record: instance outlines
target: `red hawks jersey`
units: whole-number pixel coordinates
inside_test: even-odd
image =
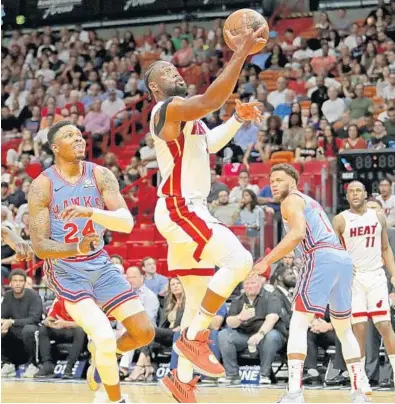
[[[341,213],[345,221],[345,229],[343,234],[343,238],[346,246],[346,250],[351,254],[354,268],[358,272],[367,272],[374,271],[383,267],[382,254],[381,248],[382,244],[381,241],[382,227],[375,210],[369,209],[362,215],[358,215],[347,210]]]
[[[158,197],[181,197],[191,199],[206,199],[210,191],[211,184],[210,177],[210,163],[207,139],[208,127],[200,120],[181,123],[181,133],[174,141],[167,142],[159,137],[155,132],[154,116],[164,102],[159,102],[154,107],[151,114],[150,131],[153,136],[157,159],[161,177],[161,183],[158,189]]]

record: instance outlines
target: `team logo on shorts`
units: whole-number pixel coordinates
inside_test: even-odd
[[[85,178],[84,187],[84,188],[88,188],[95,187],[95,184],[93,180],[89,178],[87,178],[86,180]]]

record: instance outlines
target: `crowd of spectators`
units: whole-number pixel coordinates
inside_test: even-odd
[[[54,161],[47,141],[49,126],[63,119],[68,119],[82,130],[93,145],[93,157],[112,170],[123,189],[158,167],[151,134],[142,132],[146,124],[148,103],[143,78],[148,54],[174,63],[188,81],[188,97],[201,91],[220,74],[230,55],[222,36],[221,20],[215,20],[211,30],[185,22],[169,32],[164,24],[136,38],[130,30],[106,39],[78,26],[73,30],[62,28],[56,33],[49,27],[23,35],[17,30],[2,42],[1,126],[3,143],[13,143],[2,162],[1,183],[2,223],[29,241],[27,195],[32,178]],[[256,100],[261,102],[263,124],[246,122],[228,145],[217,154],[211,173],[211,188],[208,200],[211,213],[226,225],[245,226],[252,253],[258,257],[258,239],[264,217],[280,218],[279,206],[272,198],[270,187],[252,182],[250,174],[251,164],[268,162],[279,151],[291,152],[293,161],[300,163],[316,160],[333,160],[339,151],[346,150],[395,148],[395,2],[389,10],[380,3],[364,21],[356,23],[348,18],[346,10],[340,9],[332,22],[326,13],[319,14],[313,35],[298,35],[290,28],[282,35],[272,30],[266,49],[253,56],[243,68],[235,92],[242,101]],[[273,382],[272,365],[276,355],[284,355],[291,311],[291,300],[296,277],[301,267],[299,260],[291,255],[284,258],[273,272],[246,282],[238,288],[230,305],[222,307],[210,325],[212,348],[217,357],[223,359],[227,376],[219,382],[239,383],[239,354],[248,350],[251,356],[259,356],[261,384]],[[18,313],[2,309],[3,376],[15,375],[15,365],[27,363],[26,377],[51,377],[54,371],[54,359],[48,344],[51,339],[73,342],[64,377],[71,378],[74,364],[85,347],[87,337],[70,319],[58,300],[47,314],[23,272],[12,271],[10,284],[11,290],[4,294],[3,307],[12,305],[11,300],[35,300],[35,305],[21,306]],[[135,354],[137,364],[130,370],[133,354],[124,355],[121,362],[121,375],[130,381],[152,380],[155,365],[152,361],[158,348],[169,347],[178,336],[185,298],[180,281],[158,274],[155,259],[150,257],[143,260],[140,267],[128,266],[125,257],[115,256],[111,258],[138,293],[156,328],[155,341]],[[329,321],[317,320],[309,332],[309,349],[305,381],[319,381],[317,348],[337,344]],[[112,130],[132,118],[136,118],[140,146],[124,166],[109,147]],[[394,227],[395,201],[389,180],[380,184],[381,197],[390,227]],[[9,276],[15,256],[9,247],[2,244],[2,283]],[[237,183],[230,187],[219,179],[220,171],[228,164],[238,171]],[[205,119],[210,129],[229,117],[228,104]],[[129,145],[130,131],[119,130],[115,135],[116,145]],[[124,196],[133,204],[139,201],[134,187]],[[34,341],[37,330],[40,355],[35,355]],[[170,366],[175,367],[177,359],[173,351]],[[136,103],[135,110],[124,110],[131,103]],[[33,282],[44,284],[45,280],[38,276]],[[26,357],[12,357],[25,351]],[[336,383],[344,383],[347,378],[343,376]],[[13,348],[22,343],[23,350]],[[32,314],[32,306],[40,309]],[[48,316],[42,321],[43,312]]]

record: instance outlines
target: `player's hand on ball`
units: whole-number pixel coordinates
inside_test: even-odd
[[[100,238],[98,234],[96,233],[93,233],[86,235],[79,244],[79,249],[81,253],[81,254],[85,255],[92,251],[92,250],[96,249],[100,242]]]
[[[226,35],[228,40],[232,42],[234,48],[234,52],[242,55],[246,57],[250,54],[250,52],[254,45],[259,43],[265,46],[267,42],[267,40],[261,37],[267,27],[263,26],[256,31],[250,28],[234,36],[229,30],[224,30],[224,35]],[[243,26],[248,27],[246,14],[243,14]]]
[[[253,121],[259,124],[261,123],[264,117],[263,116],[260,111],[258,107],[262,104],[259,102],[241,103],[241,101],[236,99],[236,106],[235,108],[237,116],[242,120],[247,121]]]
[[[77,218],[87,218],[92,216],[93,212],[92,208],[81,206],[75,205],[71,205],[73,206],[69,206],[60,214],[60,218],[65,221],[69,221],[74,219]]]

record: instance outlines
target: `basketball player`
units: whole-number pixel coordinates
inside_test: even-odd
[[[118,270],[111,262],[103,247],[103,234],[106,229],[128,233],[133,229],[133,219],[119,190],[118,182],[112,172],[106,168],[84,161],[86,143],[79,129],[67,121],[61,121],[50,128],[48,135],[48,142],[55,156],[55,164],[44,172],[31,184],[28,201],[32,245],[35,252],[39,257],[45,259],[44,269],[48,284],[58,297],[65,300],[65,308],[74,320],[93,340],[89,347],[92,355],[92,364],[88,371],[87,380],[90,388],[95,391],[99,388],[102,380],[110,402],[125,402],[121,396],[116,353],[121,354],[133,349],[149,344],[155,334],[150,320],[136,294]],[[124,325],[126,332],[116,341],[109,321],[106,315],[110,314]]]
[[[16,260],[19,261],[27,260],[28,261],[32,259],[34,254],[33,251],[28,243],[16,234],[11,231],[10,229],[5,226],[1,226],[1,238],[3,242],[11,247],[15,251],[16,255]]]
[[[362,359],[362,369],[365,379],[365,351],[367,322],[370,317],[381,335],[393,370],[395,370],[395,336],[390,319],[389,293],[387,283],[387,278],[383,268],[383,262],[391,276],[391,282],[395,287],[395,266],[393,253],[388,240],[386,219],[384,215],[368,208],[366,203],[367,193],[365,187],[361,182],[353,181],[347,187],[347,199],[351,208],[342,212],[334,218],[333,225],[336,232],[351,255],[354,269],[354,274],[352,286],[352,321],[354,333],[359,343]]]
[[[187,86],[174,65],[166,62],[157,62],[150,66],[145,75],[146,86],[157,103],[151,114],[150,131],[154,139],[158,163],[162,179],[158,192],[159,198],[155,212],[155,224],[168,243],[168,265],[173,275],[180,276],[186,296],[185,309],[181,325],[182,333],[174,348],[179,355],[178,368],[162,381],[162,387],[179,402],[196,402],[195,391],[196,380],[192,380],[194,368],[201,373],[213,377],[224,376],[224,368],[215,358],[208,345],[209,332],[208,327],[214,315],[234,289],[246,276],[252,268],[253,258],[232,232],[209,213],[206,200],[210,190],[210,173],[209,154],[217,152],[229,142],[245,120],[257,120],[261,116],[257,108],[258,103],[236,104],[236,113],[224,124],[210,131],[200,119],[220,108],[233,92],[243,65],[253,45],[266,42],[261,37],[262,29],[254,33],[250,30],[236,36],[229,35],[236,49],[230,61],[204,94],[186,98]],[[220,267],[214,276],[214,266]]]
[[[351,256],[344,250],[332,226],[320,204],[308,196],[297,190],[298,174],[293,166],[286,164],[279,164],[272,167],[270,177],[270,185],[274,200],[281,203],[281,213],[287,233],[281,242],[261,261],[255,265],[251,274],[264,272],[268,266],[282,258],[297,247],[304,259],[304,268],[301,273],[294,297],[293,312],[290,325],[288,347],[289,388],[287,393],[279,402],[304,402],[301,386],[302,382],[303,367],[307,351],[307,331],[310,323],[315,316],[323,317],[329,303],[331,322],[342,345],[343,354],[352,382],[352,402],[367,402],[366,398],[360,389],[361,373],[361,361],[358,343],[352,331],[350,318],[351,312],[351,300],[352,266]]]

